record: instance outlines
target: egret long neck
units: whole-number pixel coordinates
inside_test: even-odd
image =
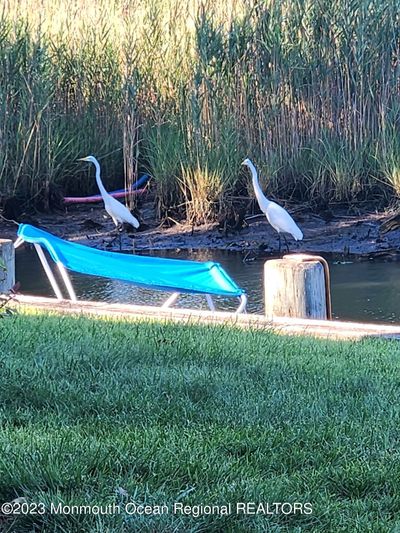
[[[100,177],[100,166],[98,162],[97,161],[93,161],[94,164],[96,169],[96,181],[99,188],[101,194],[104,195],[109,195],[104,187]]]
[[[266,200],[269,204],[270,200],[267,199],[263,193],[258,180],[257,170],[251,162],[250,163],[249,161],[248,166],[250,169],[252,176],[252,180],[253,186],[257,200],[260,202],[261,200],[265,202]]]

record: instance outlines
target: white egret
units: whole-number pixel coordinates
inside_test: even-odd
[[[242,164],[247,166],[250,170],[252,175],[252,182],[256,197],[261,211],[265,214],[268,221],[274,229],[278,232],[279,238],[279,252],[281,248],[281,234],[283,235],[287,249],[289,250],[285,234],[288,233],[296,240],[303,240],[303,233],[290,215],[286,210],[276,203],[267,199],[263,193],[258,180],[257,170],[250,159],[245,159]]]
[[[95,165],[96,171],[96,181],[104,202],[105,209],[113,221],[117,229],[120,224],[127,223],[131,225],[135,228],[139,228],[139,222],[131,213],[126,206],[121,203],[109,194],[104,187],[100,177],[100,165],[96,158],[90,155],[84,158],[77,159],[80,161],[86,161],[91,162]]]

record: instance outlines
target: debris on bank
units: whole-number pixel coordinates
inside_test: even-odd
[[[375,258],[389,260],[400,260],[400,216],[389,213],[367,213],[352,217],[338,211],[326,220],[319,216],[311,213],[301,213],[296,215],[296,221],[304,233],[304,240],[296,242],[288,238],[291,252],[334,254],[345,257],[356,256],[363,261]],[[169,227],[162,227],[155,222],[151,202],[141,207],[141,227],[135,233],[129,229],[122,233],[122,251],[137,251],[183,249],[214,249],[240,252],[247,257],[251,256],[276,255],[278,251],[278,240],[277,235],[264,216],[248,217],[241,229],[231,230],[221,229],[218,223],[198,226],[177,223]],[[110,218],[106,216],[103,206],[70,206],[63,212],[30,217],[22,221],[31,223],[66,239],[78,241],[83,244],[105,249],[119,251],[119,239],[116,239],[116,230]],[[15,239],[16,229],[13,223],[0,221],[1,236]]]

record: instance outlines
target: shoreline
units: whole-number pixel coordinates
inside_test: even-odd
[[[297,242],[288,237],[290,252],[331,254],[363,260],[378,258],[389,260],[400,260],[400,216],[398,223],[392,212],[365,213],[358,216],[350,216],[339,210],[327,222],[317,215],[310,213],[301,213],[293,216],[304,233],[304,239]],[[278,255],[278,236],[263,215],[251,217],[245,227],[239,230],[224,232],[219,228],[217,223],[195,226],[187,224],[176,224],[171,227],[161,227],[150,220],[155,220],[151,201],[141,207],[142,229],[136,232],[124,231],[121,238],[122,251],[176,250],[181,249],[212,249],[239,252],[244,255],[259,256]],[[21,221],[35,225],[67,240],[71,240],[90,246],[119,252],[119,238],[115,239],[116,231],[111,220],[106,214],[102,205],[86,206],[70,206],[63,211],[24,217]],[[0,238],[16,239],[16,227],[14,223],[1,220],[0,225]],[[396,228],[386,232],[381,230],[391,226]],[[287,251],[282,246],[282,253]]]

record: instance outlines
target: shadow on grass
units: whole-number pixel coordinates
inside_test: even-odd
[[[380,528],[394,523],[399,471],[397,445],[399,410],[398,362],[399,348],[392,342],[369,340],[355,343],[321,341],[219,327],[102,320],[37,314],[12,316],[0,321],[0,398],[2,426],[0,468],[0,497],[4,502],[23,497],[29,503],[44,502],[46,513],[4,519],[4,531],[266,531],[294,531],[298,528],[315,531],[338,531],[345,523],[347,530],[364,531],[376,524],[376,511],[380,509]],[[299,512],[246,513],[236,511],[237,502],[269,503],[284,502],[312,505],[312,513]],[[81,512],[60,514],[51,511],[59,505],[121,506],[121,512],[98,514]],[[173,512],[176,501],[191,506],[232,504],[231,513],[187,513]],[[124,511],[126,503],[166,505],[169,512],[131,515]]]

